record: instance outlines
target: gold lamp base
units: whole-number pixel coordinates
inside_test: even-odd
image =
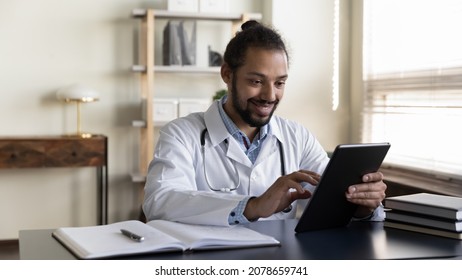
[[[85,103],[92,102],[100,100],[99,99],[98,93],[92,89],[77,84],[72,86],[64,87],[58,90],[57,95],[58,99],[62,100],[68,103],[76,102],[77,118],[77,130],[76,134],[70,134],[65,136],[71,137],[90,138],[94,135],[90,134],[92,133],[82,132],[81,127],[81,103]]]
[[[86,102],[92,102],[97,100],[93,99],[91,100],[70,100],[66,102],[74,102],[76,103],[77,111],[77,133],[73,136],[77,136],[81,138],[91,138],[92,136],[92,134],[87,132],[82,132],[81,125],[81,103]]]
[[[84,103],[96,101],[99,99],[90,99],[86,98],[88,99],[69,99],[65,101],[68,102],[75,102],[77,111],[77,133],[69,136],[76,136],[82,138],[91,138],[92,136],[92,134],[87,132],[82,132],[81,109],[81,104]]]
[[[98,134],[84,133],[77,133],[75,134],[66,134],[62,135],[65,137],[74,138],[91,138],[96,135]]]

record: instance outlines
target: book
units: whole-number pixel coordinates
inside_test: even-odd
[[[163,44],[162,48],[163,56],[163,65],[183,65],[181,47],[179,33],[179,27],[180,21],[171,20],[173,21],[168,21],[164,29],[163,34]]]
[[[409,224],[401,222],[396,222],[388,220],[384,220],[384,227],[392,228],[410,231],[433,235],[450,238],[457,239],[462,239],[462,232],[457,232],[438,229],[422,226]]]
[[[386,211],[386,219],[397,222],[402,222],[424,226],[453,231],[462,232],[462,221],[453,220],[430,216],[418,214],[410,212],[398,211],[396,210]]]
[[[166,25],[163,32],[163,43],[162,47],[163,61],[164,65],[196,65],[196,21],[173,20],[169,20]]]
[[[454,220],[462,220],[462,198],[450,196],[426,193],[415,193],[417,194],[404,195],[386,198],[384,201],[385,208],[417,213]]]
[[[186,224],[162,220],[155,220],[145,223],[135,220],[129,220],[105,225],[82,227],[64,227],[56,230],[51,234],[72,253],[79,259],[95,259],[147,253],[156,253],[174,251],[201,250],[232,248],[238,248],[281,245],[279,241],[272,237],[247,228],[241,225],[237,225],[228,227],[197,225]],[[138,242],[121,233],[122,228],[143,238],[143,242]]]

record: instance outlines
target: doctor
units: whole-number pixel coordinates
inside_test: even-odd
[[[284,94],[284,89],[288,78],[289,58],[284,42],[277,32],[254,21],[248,21],[229,43],[224,54],[224,63],[221,68],[221,77],[227,86],[228,94],[218,101],[214,102],[206,112],[197,113],[172,121],[161,129],[153,160],[150,164],[145,189],[144,212],[148,220],[161,219],[197,224],[218,225],[224,226],[255,221],[261,219],[282,219],[295,217],[297,199],[309,198],[329,160],[324,150],[312,134],[300,124],[273,115]],[[383,219],[383,210],[380,206],[385,196],[386,185],[382,181],[382,173],[365,174],[362,184],[351,186],[345,194],[348,200],[359,205],[355,216],[360,219]]]

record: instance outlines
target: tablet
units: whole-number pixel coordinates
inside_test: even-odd
[[[356,205],[346,200],[345,193],[348,187],[362,182],[362,176],[368,173],[375,172],[379,169],[390,147],[390,143],[370,143],[366,144],[343,144],[336,147],[326,168],[322,175],[320,180],[305,208],[295,228],[296,233],[344,226],[349,224],[357,207]]]

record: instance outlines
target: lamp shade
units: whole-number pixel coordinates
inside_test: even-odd
[[[84,102],[91,102],[99,100],[99,93],[95,90],[91,88],[79,84],[75,84],[73,85],[72,85],[60,88],[57,92],[57,98],[64,101],[69,102],[73,101]]]

